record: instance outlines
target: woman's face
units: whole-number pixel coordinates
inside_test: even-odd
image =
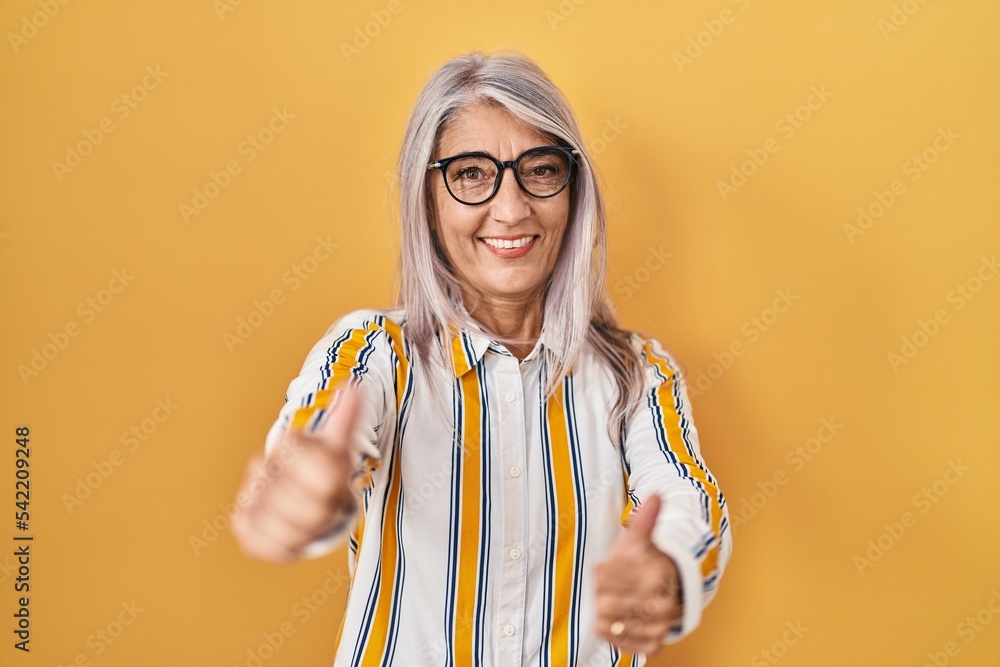
[[[448,192],[441,174],[430,172],[433,207],[437,218],[436,229],[437,237],[453,269],[464,283],[466,301],[479,297],[492,302],[520,303],[539,298],[554,267],[569,216],[570,186],[555,196],[544,199],[533,197],[520,188],[512,170],[505,168],[500,188],[493,199],[473,207],[456,201]],[[484,152],[501,161],[513,160],[529,149],[554,144],[547,137],[524,125],[503,108],[479,104],[457,112],[441,135],[438,149],[432,158],[440,159],[468,152]],[[496,248],[505,241],[514,241],[515,248]]]

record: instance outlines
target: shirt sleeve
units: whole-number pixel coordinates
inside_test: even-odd
[[[627,424],[623,450],[629,501],[623,513],[623,521],[646,498],[653,494],[661,495],[662,504],[652,535],[653,544],[675,561],[679,572],[684,613],[679,623],[670,629],[663,641],[668,644],[680,641],[699,625],[703,609],[714,597],[732,548],[727,504],[716,480],[702,459],[697,431],[694,425],[685,380],[675,361],[656,340],[637,340],[641,345],[641,353],[646,368],[647,390],[641,404]]]
[[[332,325],[309,352],[298,376],[292,380],[285,395],[285,403],[266,436],[265,451],[269,456],[281,441],[290,426],[301,427],[308,431],[319,430],[344,380],[350,380],[362,389],[362,403],[356,433],[355,448],[359,454],[354,475],[355,481],[377,468],[385,448],[386,435],[394,430],[385,428],[386,423],[395,423],[395,404],[393,351],[384,327],[384,316],[373,310],[359,310],[346,315]],[[303,555],[313,558],[325,555],[341,545],[351,527],[350,522],[341,529],[316,540],[304,549]]]

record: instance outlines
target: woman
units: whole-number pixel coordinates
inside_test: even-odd
[[[412,114],[398,164],[402,227],[401,304],[392,311],[354,311],[335,323],[311,351],[266,442],[267,457],[250,462],[232,529],[246,555],[279,562],[324,554],[347,540],[352,578],[347,608],[337,638],[336,665],[506,665],[525,664],[634,665],[696,628],[702,609],[714,595],[731,550],[727,503],[701,456],[685,387],[675,362],[659,343],[620,328],[605,293],[605,214],[597,180],[574,117],[560,92],[534,63],[520,55],[473,53],[447,62],[426,84]]]

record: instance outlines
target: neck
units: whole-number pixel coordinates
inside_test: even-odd
[[[518,360],[523,360],[533,349],[540,335],[543,320],[542,297],[538,295],[528,299],[508,299],[466,295],[465,304],[476,304],[468,313],[488,330],[500,338],[511,339],[517,342],[505,342],[505,346]]]

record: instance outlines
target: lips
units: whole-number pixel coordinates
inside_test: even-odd
[[[479,239],[487,248],[491,252],[499,257],[506,258],[514,258],[524,256],[534,247],[535,243],[539,237],[536,235],[526,235],[513,238],[481,237]]]

